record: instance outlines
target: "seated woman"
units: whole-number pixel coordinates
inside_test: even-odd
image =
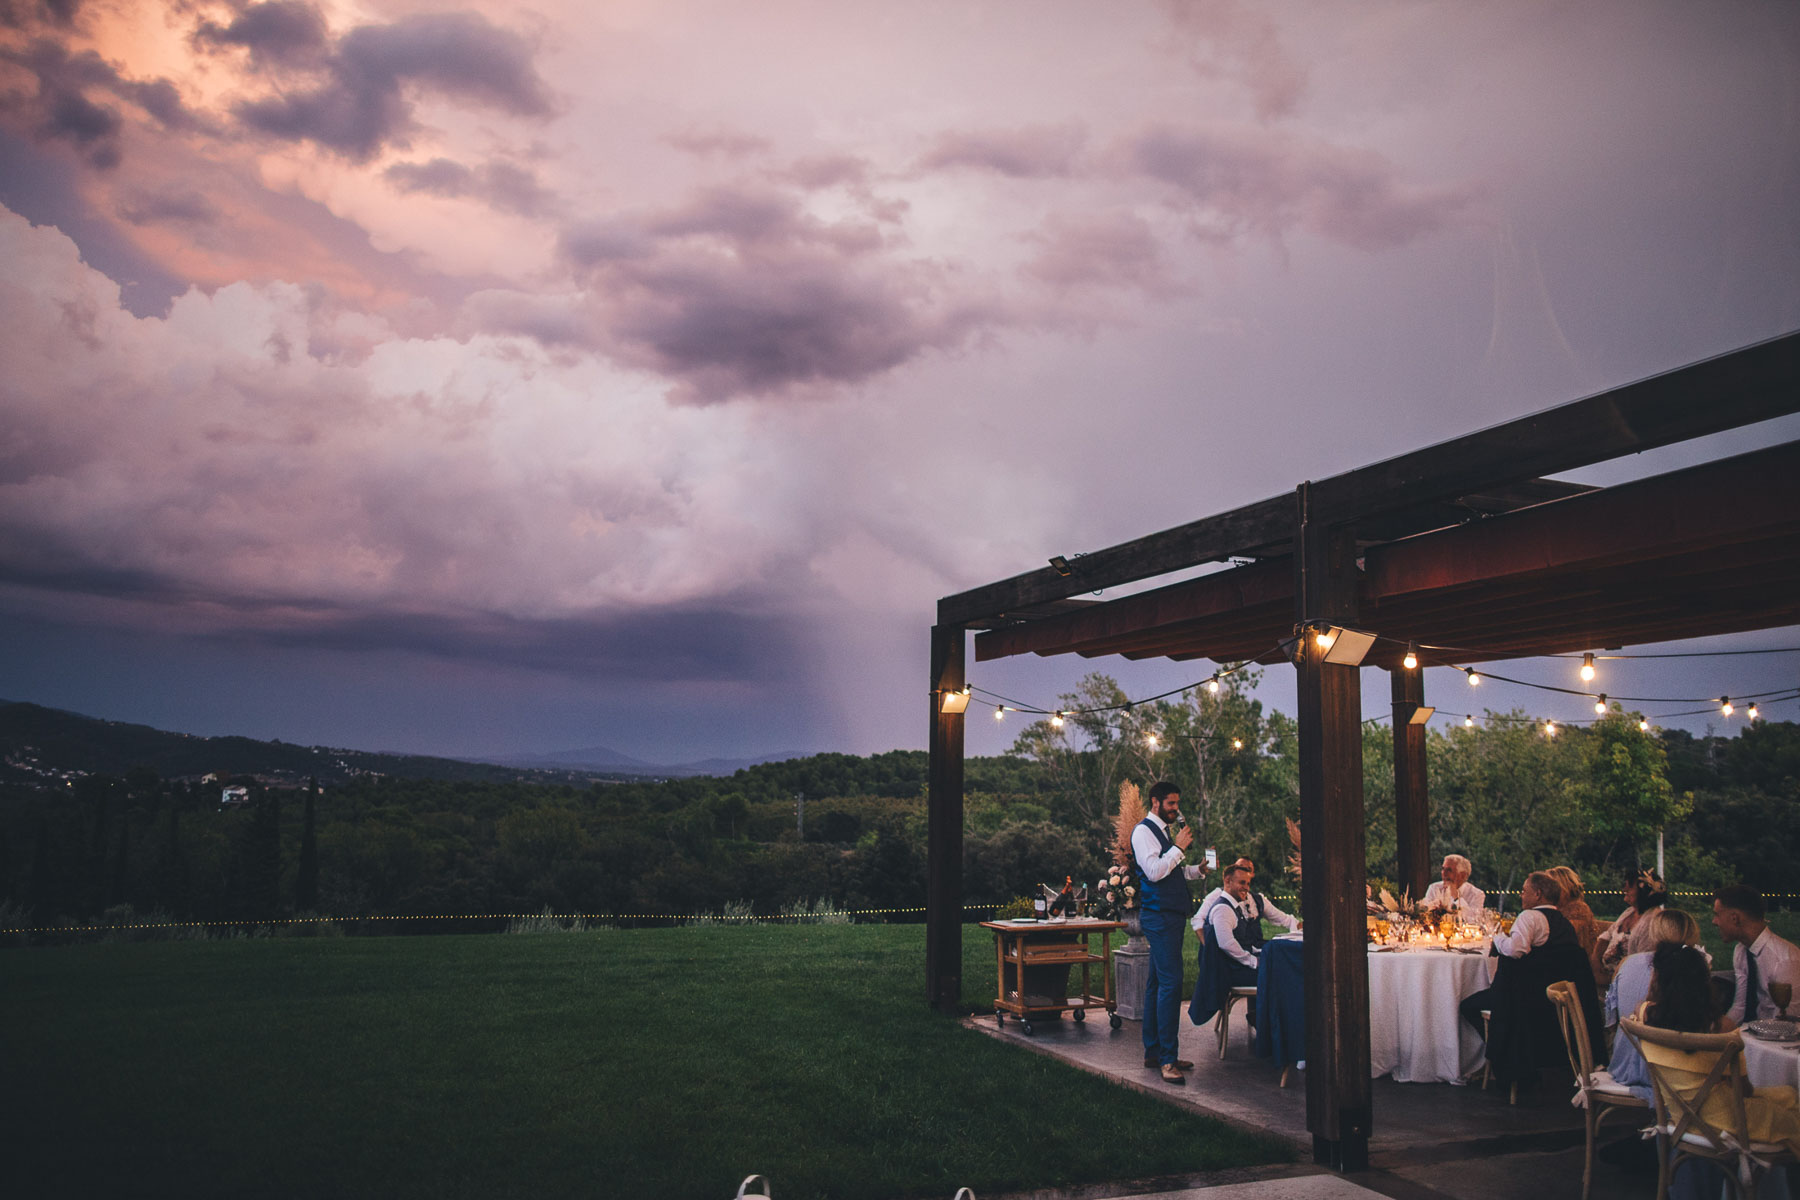
[[[1562,896],[1557,907],[1569,921],[1575,931],[1584,955],[1589,957],[1591,965],[1599,935],[1598,924],[1589,906],[1583,898],[1584,888],[1581,879],[1569,866],[1555,866],[1546,872],[1562,884]]]
[[[1648,1025],[1681,1033],[1720,1033],[1735,1027],[1735,1021],[1722,1014],[1712,987],[1708,962],[1696,948],[1682,945],[1662,945],[1652,955],[1652,980],[1649,998],[1637,1009],[1637,1019]],[[1749,1134],[1753,1142],[1782,1143],[1791,1152],[1800,1154],[1800,1107],[1793,1087],[1751,1088],[1743,1098]],[[1718,1052],[1687,1052],[1643,1042],[1644,1057],[1661,1072],[1665,1085],[1688,1098],[1695,1096],[1718,1061]],[[1715,1087],[1700,1115],[1716,1128],[1731,1128],[1736,1124],[1731,1098]]]
[[[1608,990],[1604,1007],[1605,1020],[1608,1027],[1616,1027],[1620,1015],[1633,1015],[1648,998],[1652,979],[1653,951],[1627,956],[1621,964]],[[1629,1038],[1615,1034],[1607,1070],[1615,1081],[1628,1087],[1634,1095],[1647,1102],[1653,1101],[1648,1070],[1643,1059]],[[1696,920],[1685,912],[1664,908],[1655,912],[1649,920],[1654,949],[1666,945],[1700,948],[1701,932]]]
[[[1608,930],[1608,943],[1601,957],[1604,968],[1613,969],[1629,954],[1646,952],[1651,949],[1648,915],[1666,904],[1667,896],[1666,886],[1654,870],[1645,869],[1625,881],[1624,891],[1627,908]]]

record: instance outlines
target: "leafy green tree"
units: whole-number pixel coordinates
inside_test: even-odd
[[[1632,850],[1634,867],[1641,864],[1643,844],[1654,839],[1657,832],[1683,818],[1692,807],[1692,794],[1676,794],[1666,775],[1667,753],[1654,735],[1639,728],[1639,714],[1626,715],[1618,705],[1594,723],[1582,739],[1587,771],[1584,807],[1592,836],[1606,846],[1600,865],[1607,871],[1621,842]]]

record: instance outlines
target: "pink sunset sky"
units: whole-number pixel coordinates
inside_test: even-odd
[[[0,0],[0,696],[194,732],[475,756],[607,745],[649,760],[924,744],[927,632],[938,596],[1273,494],[1317,478],[1800,328],[1800,7],[1790,3],[885,3],[499,3]],[[1207,665],[1048,661],[975,667],[975,683],[1044,704],[1096,666],[1142,695],[1206,675]],[[1709,695],[1791,686],[1800,654],[1636,668],[1638,694]],[[1690,448],[1581,474],[1598,483],[1683,462]],[[1794,438],[1791,420],[1713,440],[1706,452]],[[1791,628],[1732,640],[1737,647],[1800,645]],[[1483,700],[1577,717],[1524,691]],[[1012,731],[979,728],[970,752],[1003,750]],[[1510,672],[1564,682],[1555,663]]]

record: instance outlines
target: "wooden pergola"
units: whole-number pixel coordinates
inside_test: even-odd
[[[1307,1117],[1317,1161],[1348,1170],[1365,1166],[1372,1120],[1364,908],[1365,818],[1362,784],[1360,666],[1332,664],[1306,630],[1324,624],[1380,634],[1364,663],[1391,671],[1399,883],[1422,895],[1429,874],[1424,726],[1410,720],[1423,701],[1422,667],[1591,650],[1800,624],[1800,441],[1778,445],[1613,487],[1587,488],[1542,477],[1800,411],[1800,332],[1791,334],[1324,480],[1303,482],[1288,493],[941,599],[932,632],[926,989],[932,1006],[950,1012],[961,1002],[963,714],[942,712],[941,696],[964,687],[968,631],[979,662],[1025,653],[1293,663],[1297,671],[1303,875],[1321,885],[1303,888],[1307,987]],[[1113,601],[1072,598],[1214,562],[1238,565]],[[1453,651],[1421,650],[1421,670],[1400,667],[1408,641]]]

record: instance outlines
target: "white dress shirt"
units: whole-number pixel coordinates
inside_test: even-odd
[[[1549,935],[1549,923],[1542,910],[1556,910],[1556,905],[1540,905],[1522,912],[1515,918],[1511,933],[1496,933],[1493,938],[1494,949],[1500,954],[1517,958],[1546,943]]]
[[[1165,853],[1155,834],[1141,824],[1133,830],[1132,846],[1138,865],[1146,879],[1153,883],[1161,880],[1184,859],[1184,850],[1172,844]],[[1198,878],[1201,868],[1197,865],[1188,865],[1183,868],[1185,878],[1191,881]],[[1147,820],[1166,832],[1168,826],[1158,815],[1152,813],[1147,815]]]
[[[1485,894],[1482,890],[1467,882],[1455,887],[1440,879],[1429,885],[1422,901],[1427,908],[1458,909],[1469,912],[1475,912],[1485,908]]]
[[[1734,946],[1734,967],[1736,990],[1731,1012],[1743,1022],[1775,1016],[1780,1010],[1769,997],[1768,986],[1771,982],[1784,982],[1800,987],[1800,948],[1774,933],[1772,929],[1765,928],[1748,949],[1741,944]],[[1755,998],[1746,997],[1747,973],[1746,953],[1755,953],[1758,967],[1758,988]],[[1747,1003],[1754,1000],[1754,1012],[1746,1012]],[[1790,1000],[1790,1016],[1796,1011]]]

